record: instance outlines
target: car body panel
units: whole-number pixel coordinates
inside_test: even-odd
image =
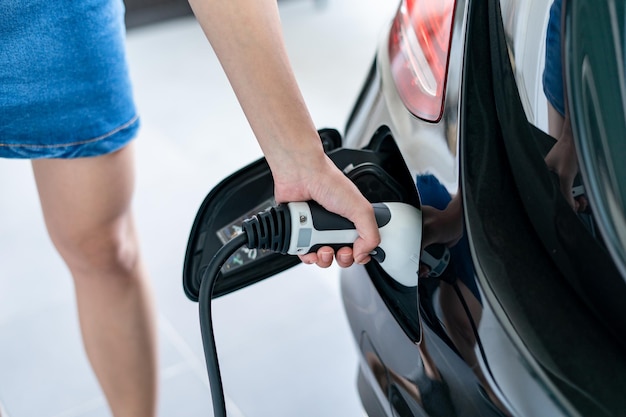
[[[356,267],[342,273],[342,292],[347,315],[362,356],[359,368],[359,387],[368,384],[368,390],[380,403],[375,407],[364,404],[371,415],[405,416],[422,415],[491,415],[609,416],[622,414],[626,408],[623,392],[626,388],[623,337],[623,279],[603,247],[603,239],[589,230],[594,218],[582,223],[559,194],[557,179],[547,171],[543,158],[555,141],[548,134],[547,102],[542,91],[542,73],[545,57],[545,34],[551,0],[486,1],[457,1],[443,117],[438,123],[426,122],[412,115],[403,104],[395,88],[389,67],[386,38],[381,39],[372,69],[345,131],[344,146],[360,148],[380,126],[389,127],[413,176],[433,174],[450,193],[463,195],[465,228],[479,293],[460,292],[470,310],[458,315],[459,307],[449,303],[447,283],[437,284],[421,279],[418,287],[423,339],[416,343],[406,336],[382,299],[373,268]],[[420,392],[415,375],[429,366],[437,370],[449,390],[454,414],[435,409],[419,401],[409,401],[411,389]],[[465,351],[455,332],[458,325],[469,340],[475,335],[473,354]],[[468,363],[472,354],[478,359],[478,364]],[[468,327],[475,320],[475,333]],[[608,283],[609,291],[597,282]]]

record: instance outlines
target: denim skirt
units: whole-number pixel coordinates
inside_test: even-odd
[[[546,36],[546,44],[545,65],[543,75],[543,89],[547,99],[552,106],[563,116],[565,115],[565,103],[563,82],[564,78],[562,63],[561,14],[562,6],[562,0],[554,0],[551,6]]]
[[[13,158],[71,158],[97,156],[120,149],[135,137],[139,123],[133,100],[125,53],[124,6],[122,0],[1,0],[0,5],[0,157]]]

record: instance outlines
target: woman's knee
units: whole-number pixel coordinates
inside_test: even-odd
[[[74,276],[128,276],[134,271],[139,260],[139,247],[130,215],[124,218],[111,221],[106,224],[95,225],[91,228],[69,229],[61,231],[51,231],[51,237],[57,249]]]
[[[118,151],[94,158],[60,159],[48,159],[34,160],[32,163],[45,221],[52,240],[74,275],[85,273],[107,273],[124,274],[134,268],[138,257],[137,241],[134,230],[131,211],[131,202],[134,185],[133,158],[132,147],[128,146]]]

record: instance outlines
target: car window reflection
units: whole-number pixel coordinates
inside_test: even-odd
[[[479,364],[476,352],[476,331],[482,316],[482,302],[475,276],[468,240],[464,230],[461,196],[459,192],[453,195],[442,185],[434,175],[426,174],[416,176],[416,183],[422,204],[424,228],[423,240],[426,252],[432,247],[443,246],[449,249],[449,265],[439,274],[432,276],[430,267],[422,263],[419,274],[422,284],[420,290],[426,286],[438,285],[438,301],[443,317],[443,321],[447,334],[462,358],[472,370],[479,382],[485,397],[505,415],[509,415],[506,409],[492,390]],[[428,339],[423,339],[420,345],[420,352],[425,365],[429,357],[427,347]],[[423,300],[423,305],[429,300]]]

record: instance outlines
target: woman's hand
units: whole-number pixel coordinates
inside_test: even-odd
[[[558,175],[561,192],[570,206],[577,212],[586,210],[588,204],[586,198],[583,197],[576,199],[572,196],[572,189],[575,178],[579,170],[576,152],[571,129],[571,125],[567,117],[563,125],[561,135],[546,156],[545,161],[548,169],[554,172]]]
[[[354,223],[359,237],[353,244],[353,248],[347,247],[342,248],[335,254],[333,249],[329,247],[322,247],[315,253],[299,256],[303,262],[309,264],[314,263],[323,268],[330,267],[335,256],[339,267],[347,267],[355,263],[364,264],[370,261],[370,252],[380,244],[380,237],[372,206],[353,183],[342,173],[326,155],[322,153],[317,158],[310,154],[300,157],[293,157],[277,165],[273,172],[275,184],[275,198],[277,203],[314,200],[330,211],[345,217]]]

